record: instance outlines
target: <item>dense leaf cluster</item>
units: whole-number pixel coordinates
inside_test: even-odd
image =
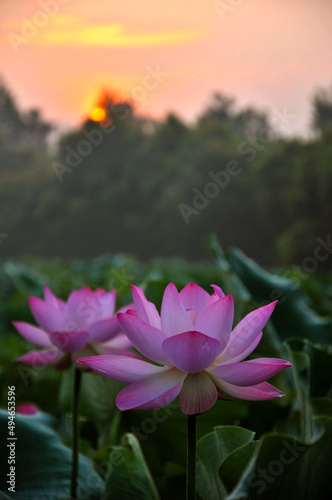
[[[32,321],[27,301],[28,296],[42,294],[43,285],[47,283],[57,295],[66,298],[69,292],[85,285],[92,287],[118,288],[118,307],[130,301],[130,283],[143,287],[148,298],[159,306],[165,286],[171,281],[180,289],[192,280],[209,291],[209,283],[216,283],[235,298],[235,324],[250,311],[278,297],[279,303],[266,327],[261,341],[254,353],[254,357],[278,357],[291,360],[293,368],[279,374],[270,382],[287,394],[283,398],[260,402],[238,401],[218,401],[214,407],[197,419],[198,437],[197,489],[201,500],[245,499],[304,500],[311,498],[325,500],[332,484],[330,471],[332,430],[331,314],[332,294],[328,275],[319,277],[301,272],[283,270],[273,273],[265,271],[236,248],[224,255],[215,237],[210,236],[208,246],[215,256],[214,261],[191,262],[183,260],[161,260],[144,263],[126,255],[106,255],[102,258],[66,263],[60,260],[32,260],[23,262],[5,261],[0,272],[1,309],[0,338],[0,401],[2,409],[7,407],[7,387],[15,385],[17,406],[27,400],[36,404],[41,411],[33,416],[17,415],[16,426],[17,433],[16,494],[7,491],[7,448],[2,445],[0,455],[0,489],[12,498],[37,500],[68,498],[70,471],[70,437],[72,378],[71,371],[60,373],[43,366],[32,368],[13,363],[13,359],[32,348],[14,329],[10,320]],[[185,495],[186,420],[175,402],[160,410],[119,412],[114,405],[115,397],[122,385],[99,375],[83,374],[82,399],[80,409],[80,453],[79,499],[183,499]],[[7,436],[7,411],[0,413],[0,434]]]

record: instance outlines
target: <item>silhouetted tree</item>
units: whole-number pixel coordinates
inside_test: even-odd
[[[313,101],[314,112],[313,119],[313,123],[314,129],[320,132],[324,131],[328,128],[332,129],[332,88],[328,89],[322,89],[315,94]]]

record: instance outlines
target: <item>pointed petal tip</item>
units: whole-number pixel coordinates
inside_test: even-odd
[[[193,282],[191,282],[187,284],[184,288],[188,287],[193,288],[203,288],[201,287],[195,283]]]
[[[43,287],[44,295],[46,292],[46,294],[48,293],[54,296],[54,294],[48,285],[44,285]]]
[[[87,371],[91,370],[93,372],[98,373],[98,370],[96,370],[95,363],[93,362],[93,358],[99,357],[97,356],[91,356],[93,357],[80,358],[75,361],[73,365],[82,370]]]
[[[189,282],[188,284],[183,287],[179,293],[181,294],[182,292],[187,291],[191,292],[200,291],[207,294],[207,292],[200,286],[196,283],[192,282]],[[175,287],[176,288],[172,281],[168,286],[171,285]]]
[[[181,299],[181,291],[179,295],[177,288],[173,283],[169,283],[165,289],[162,300],[160,317],[161,319],[161,330],[168,336],[176,335],[193,329],[193,323]]]
[[[135,309],[129,309],[125,312],[119,312],[115,315],[119,322],[121,327],[122,327],[121,323],[121,319],[122,320],[128,317],[128,316],[132,316],[137,317],[137,313]]]
[[[77,359],[76,363],[81,364],[87,364],[87,360],[88,362],[91,358],[89,357],[85,357],[87,358],[81,358]]]
[[[77,362],[81,363],[86,364],[89,362],[92,362],[98,360],[104,360],[112,357],[108,355],[94,355],[92,356],[85,356],[77,359]]]
[[[165,291],[168,289],[176,289],[174,290],[178,291],[177,288],[173,282],[171,282],[166,286]]]
[[[18,357],[14,361],[23,363],[29,366],[35,366],[40,367],[50,365],[54,365],[59,359],[63,357],[63,353],[57,349],[48,349],[44,350],[31,351]]]
[[[131,284],[130,287],[133,297],[133,299],[135,295],[141,298],[142,294],[145,299],[145,293],[142,288],[139,287],[135,285]]]
[[[252,311],[253,314],[256,311],[269,311],[270,316],[271,315],[275,308],[278,303],[278,300],[274,300],[276,301],[270,302],[268,303],[263,305]]]
[[[267,362],[270,359],[272,360],[270,361],[276,361],[276,364],[279,365],[280,370],[282,370],[286,368],[294,366],[287,360],[280,359],[278,358],[267,358]],[[250,361],[255,361],[254,359]],[[260,359],[262,358],[257,358]]]
[[[216,294],[221,298],[223,298],[225,295],[222,289],[217,285],[213,284],[209,285],[213,288],[214,292],[214,294]]]
[[[79,358],[76,360],[76,364],[80,365],[84,365],[92,369],[93,369],[94,362],[96,358],[100,358],[102,356],[91,356],[87,357]]]
[[[121,396],[119,399],[119,396],[120,392],[116,397],[115,403],[119,410],[123,411],[127,411],[131,409],[132,408],[127,408],[126,402],[122,400]]]
[[[214,376],[229,384],[242,387],[251,386],[256,386],[263,383],[279,373],[284,369],[291,365],[288,361],[276,358],[260,358],[238,363],[228,363],[215,366],[207,371]]]
[[[20,335],[21,335],[30,342],[35,345],[44,347],[49,346],[52,344],[48,335],[44,330],[38,327],[28,323],[20,321],[13,321],[12,323]]]

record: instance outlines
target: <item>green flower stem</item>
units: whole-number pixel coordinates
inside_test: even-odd
[[[73,397],[72,404],[72,465],[71,474],[70,499],[76,499],[77,484],[78,472],[78,446],[79,436],[78,415],[79,397],[81,382],[82,373],[80,369],[75,368],[74,377]]]
[[[196,415],[188,415],[187,418],[187,497],[186,495],[187,500],[196,500]]]

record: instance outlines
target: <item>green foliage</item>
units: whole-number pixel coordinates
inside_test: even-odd
[[[224,254],[216,237],[212,235],[208,239],[208,246],[214,257],[214,262],[190,262],[179,259],[161,259],[145,263],[125,255],[107,255],[94,260],[74,262],[30,260],[5,262],[0,273],[1,310],[0,339],[0,380],[2,406],[6,407],[8,385],[16,385],[17,405],[29,400],[54,416],[55,420],[40,413],[30,417],[17,416],[17,426],[22,432],[19,438],[28,445],[17,449],[20,462],[34,465],[34,444],[38,445],[39,459],[46,468],[50,446],[54,457],[61,457],[61,471],[57,472],[57,465],[43,475],[49,473],[50,496],[55,487],[67,494],[70,470],[70,452],[60,441],[70,445],[72,372],[57,373],[51,368],[34,369],[17,364],[11,360],[32,348],[12,329],[11,320],[33,321],[27,303],[27,297],[33,294],[40,296],[44,282],[65,299],[72,289],[87,285],[93,287],[118,288],[118,308],[130,301],[129,283],[133,283],[144,288],[149,299],[160,305],[165,285],[171,280],[180,288],[192,280],[208,290],[210,283],[215,283],[234,296],[236,323],[250,311],[278,297],[279,303],[253,356],[281,357],[291,360],[294,367],[278,375],[272,382],[287,395],[282,399],[261,402],[239,401],[218,401],[213,408],[198,417],[198,492],[202,500],[256,498],[291,499],[324,498],[324,492],[331,487],[331,478],[327,471],[331,458],[332,380],[331,376],[332,356],[329,300],[331,300],[330,276],[297,275],[291,270],[279,269],[277,274],[265,271],[236,248]],[[115,397],[122,385],[100,376],[84,373],[82,379],[82,394],[79,412],[81,453],[85,455],[80,469],[86,479],[86,468],[93,462],[99,487],[89,498],[156,498],[182,500],[185,494],[186,432],[186,418],[180,411],[176,401],[158,412],[148,411],[119,412],[115,407]],[[28,493],[16,498],[43,498],[44,492],[32,490],[28,478],[42,489],[45,482],[27,468],[27,475],[19,473],[19,487]],[[25,442],[27,429],[32,441]],[[50,426],[57,422],[57,432]],[[0,487],[8,493],[5,485]]]
[[[110,466],[106,480],[105,491],[103,496],[103,500],[109,500],[119,498],[126,500],[159,500],[159,495],[143,456],[139,442],[133,434],[125,434],[122,439],[122,446],[111,447],[110,462]],[[130,483],[127,479],[130,478]]]
[[[285,140],[274,133],[267,115],[251,108],[237,110],[233,99],[217,94],[195,124],[187,125],[173,113],[158,123],[139,118],[130,104],[118,100],[117,96],[105,95],[103,103],[112,121],[106,131],[88,119],[79,129],[61,136],[56,153],[50,154],[45,141],[50,128],[35,110],[23,114],[5,87],[0,87],[0,191],[4,207],[0,216],[0,240],[2,255],[12,258],[0,263],[0,403],[7,408],[7,386],[16,385],[16,405],[30,400],[43,411],[33,416],[16,415],[17,453],[17,490],[14,497],[22,500],[68,498],[70,470],[70,442],[72,371],[58,373],[48,367],[31,368],[15,363],[15,358],[32,348],[11,325],[12,320],[33,321],[26,298],[41,295],[44,283],[63,299],[73,290],[85,286],[117,289],[117,308],[131,302],[130,283],[143,287],[148,298],[160,306],[165,286],[171,281],[181,288],[192,280],[207,290],[213,282],[235,297],[235,322],[252,310],[274,300],[280,300],[253,356],[288,358],[294,366],[271,381],[287,395],[282,399],[262,402],[220,401],[198,419],[198,491],[202,500],[245,499],[325,499],[331,490],[332,388],[331,276],[321,272],[331,266],[331,248],[324,256],[317,248],[330,235],[331,191],[332,186],[331,97],[323,91],[314,98],[315,137],[309,140]],[[114,400],[122,385],[100,376],[84,372],[79,413],[80,433],[80,499],[183,499],[185,490],[186,420],[175,402],[157,412],[149,411],[118,412]],[[207,246],[216,261],[188,261],[208,255],[202,240],[211,231],[221,234],[224,248],[235,244],[263,264],[298,262],[302,265],[267,272],[235,247],[224,253],[215,234],[207,237]],[[209,200],[203,190],[220,171],[229,181]],[[7,447],[0,447],[0,488],[11,496],[7,489]],[[0,436],[7,436],[7,412],[0,412]],[[180,203],[195,209],[186,223],[179,209]],[[14,259],[21,254],[54,257],[48,261],[31,257],[18,262]],[[142,262],[124,252],[129,251],[143,259],[163,255],[157,260]],[[84,142],[92,144],[90,154],[78,154]],[[194,196],[200,196],[201,209],[194,205]]]
[[[98,446],[100,447],[109,442],[112,434],[112,424],[116,423],[114,418],[117,412],[115,404],[115,398],[118,393],[125,385],[109,379],[97,374],[91,374],[83,373],[81,386],[80,405],[80,412],[93,423],[98,433]],[[59,401],[62,411],[67,412],[71,412],[71,403],[73,388],[73,373],[74,367],[63,373],[59,397]]]
[[[7,476],[10,466],[7,461],[9,454],[7,446],[2,446],[0,452],[0,488],[7,493],[9,497],[21,500],[56,500],[68,498],[70,479],[71,449],[64,446],[54,427],[56,423],[51,416],[39,412],[36,416],[16,415],[15,422],[15,431],[16,441],[5,440],[7,443],[15,442],[15,480],[16,484],[15,493],[8,492]],[[99,499],[103,488],[103,481],[93,469],[92,464],[86,457],[80,455],[79,468],[79,477],[78,500],[86,499],[95,500]],[[7,412],[0,411],[0,430],[1,436],[8,436],[7,426],[8,422]]]
[[[280,337],[284,340],[289,337],[305,337],[317,343],[322,343],[331,342],[332,336],[330,321],[323,319],[316,314],[309,306],[308,300],[303,293],[297,283],[290,279],[274,275],[262,269],[250,259],[237,249],[232,249],[227,256],[233,268],[254,297],[265,297],[266,302],[277,300],[279,301],[276,311],[273,317],[273,322],[280,332]]]
[[[198,460],[197,469],[197,474],[198,492],[204,500],[214,500],[225,497],[227,492],[218,474],[218,470],[227,457],[236,450],[238,459],[236,466],[232,469],[239,470],[239,453],[238,449],[253,441],[254,433],[242,428],[229,426],[222,427],[215,427],[214,432],[205,436],[197,443],[197,456]],[[227,473],[227,478],[230,476]]]
[[[0,234],[8,234],[5,240],[0,239],[2,255],[8,258],[30,255],[69,258],[88,258],[107,253],[131,252],[143,259],[159,256],[177,256],[194,259],[204,258],[206,254],[202,242],[207,232],[216,231],[222,239],[224,249],[235,244],[264,265],[302,263],[314,252],[318,236],[324,239],[330,234],[331,195],[332,183],[331,98],[327,92],[318,93],[312,103],[317,132],[311,140],[283,139],[274,130],[268,115],[252,108],[237,109],[233,100],[217,93],[195,124],[187,125],[172,113],[160,122],[148,121],[137,115],[131,105],[111,95],[104,95],[102,104],[106,107],[111,126],[105,127],[88,120],[75,130],[60,136],[57,148],[53,145],[51,154],[44,140],[49,128],[33,110],[28,116],[20,111],[7,90],[2,86],[0,93],[0,194],[4,204],[0,217]],[[318,261],[319,269],[331,268],[331,258]],[[219,175],[224,182],[221,187],[212,180]],[[180,206],[190,212],[185,221]],[[229,173],[230,164],[236,168]]]
[[[250,450],[251,458],[244,461],[245,467],[238,467],[239,459],[234,451],[223,463],[220,470],[220,475],[227,485],[229,492],[233,491],[228,498],[235,500],[248,498],[253,499],[276,499],[281,500],[285,498],[314,498],[318,500],[326,499],[326,493],[331,490],[332,481],[330,475],[324,470],[331,457],[332,419],[328,417],[317,419],[318,428],[315,440],[311,445],[307,446],[298,440],[286,435],[276,434],[267,435],[256,445],[254,453]],[[246,450],[242,449],[240,454],[245,454]]]
[[[314,97],[314,110],[315,108],[313,126],[319,131],[323,131],[331,127],[332,119],[332,88],[328,89],[329,90],[321,89]]]

